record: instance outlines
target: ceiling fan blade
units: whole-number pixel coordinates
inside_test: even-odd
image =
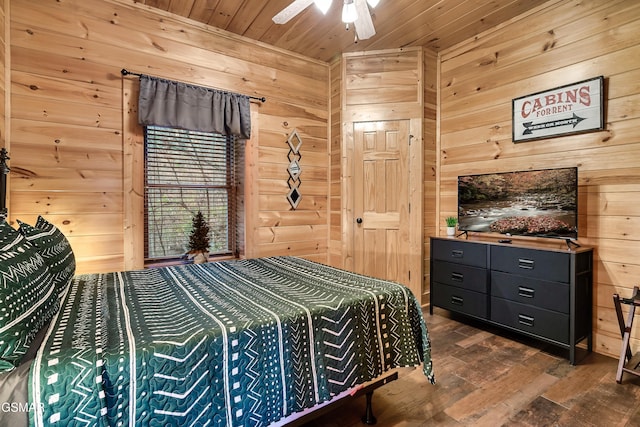
[[[314,0],[294,0],[292,3],[277,14],[272,18],[273,22],[277,24],[285,24],[303,10],[312,4],[313,4]]]
[[[355,4],[357,12],[358,17],[354,23],[357,35],[359,40],[365,40],[375,35],[376,33],[373,23],[371,15],[367,4],[367,0],[355,0]]]

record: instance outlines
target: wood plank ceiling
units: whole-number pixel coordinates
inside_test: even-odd
[[[355,41],[353,28],[347,31],[341,20],[342,0],[335,0],[325,17],[313,4],[285,25],[275,25],[271,18],[294,0],[133,0],[140,3],[238,34],[271,45],[324,61],[328,61],[344,52],[396,48],[412,46],[425,46],[435,51],[448,48],[544,3],[549,0],[382,0],[371,13],[377,34],[368,40]]]

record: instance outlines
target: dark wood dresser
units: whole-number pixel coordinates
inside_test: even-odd
[[[560,241],[557,245],[538,245],[523,243],[502,243],[480,240],[432,237],[430,241],[431,257],[430,268],[430,313],[436,306],[539,339],[569,350],[569,362],[575,365],[576,345],[586,339],[588,352],[592,351],[592,273],[593,253],[592,248],[584,247],[572,248]]]

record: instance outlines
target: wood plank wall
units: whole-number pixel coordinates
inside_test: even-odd
[[[8,140],[6,136],[6,131],[8,127],[6,123],[7,117],[6,113],[8,100],[6,93],[7,59],[9,58],[8,51],[8,46],[7,42],[9,25],[8,19],[7,8],[8,0],[0,0],[0,146],[9,150],[8,144]]]
[[[328,243],[328,120],[329,66],[324,63],[279,50],[125,0],[43,1],[11,0],[11,102],[10,111],[12,172],[10,218],[32,222],[41,213],[60,227],[70,240],[78,261],[78,272],[122,270],[131,260],[125,260],[125,246],[138,254],[144,249],[124,231],[125,218],[133,218],[124,202],[125,185],[142,173],[139,162],[123,159],[125,133],[132,127],[130,111],[126,111],[131,79],[119,75],[122,68],[195,84],[266,97],[266,103],[253,105],[254,135],[247,161],[252,166],[250,196],[251,216],[257,222],[246,230],[250,256],[295,255],[326,262]],[[287,201],[287,136],[296,127],[302,138],[302,199],[297,211],[292,211]]]
[[[331,63],[330,70],[331,81],[330,94],[330,176],[329,237],[329,263],[333,266],[340,268],[345,268],[343,252],[342,201],[342,179],[343,175],[342,168],[342,96],[343,90],[342,67],[343,61],[341,57]]]
[[[456,214],[456,177],[461,174],[575,166],[579,167],[579,242],[595,246],[594,310],[595,351],[617,357],[620,349],[620,334],[612,302],[612,293],[629,296],[634,285],[640,284],[640,195],[640,25],[640,3],[634,0],[553,0],[530,13],[442,53],[440,61],[439,180],[439,209],[437,225],[440,235],[444,233],[444,217]],[[511,102],[514,98],[601,75],[606,78],[606,131],[516,144],[511,143]],[[640,348],[640,328],[635,328],[633,345],[636,350]]]
[[[437,173],[436,166],[437,115],[438,89],[438,65],[439,59],[437,54],[426,48],[423,52],[424,64],[424,105],[423,128],[424,151],[423,168],[423,218],[424,228],[423,251],[424,255],[423,264],[424,273],[421,304],[426,307],[430,302],[430,257],[429,236],[437,235],[436,218],[437,199],[436,184]]]

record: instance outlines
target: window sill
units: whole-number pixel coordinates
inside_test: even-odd
[[[149,261],[144,263],[144,268],[158,268],[189,264],[193,263],[182,259],[172,259],[170,260],[163,260]],[[239,259],[239,258],[232,255],[222,255],[218,256],[210,256],[207,262],[212,262],[228,260]]]

